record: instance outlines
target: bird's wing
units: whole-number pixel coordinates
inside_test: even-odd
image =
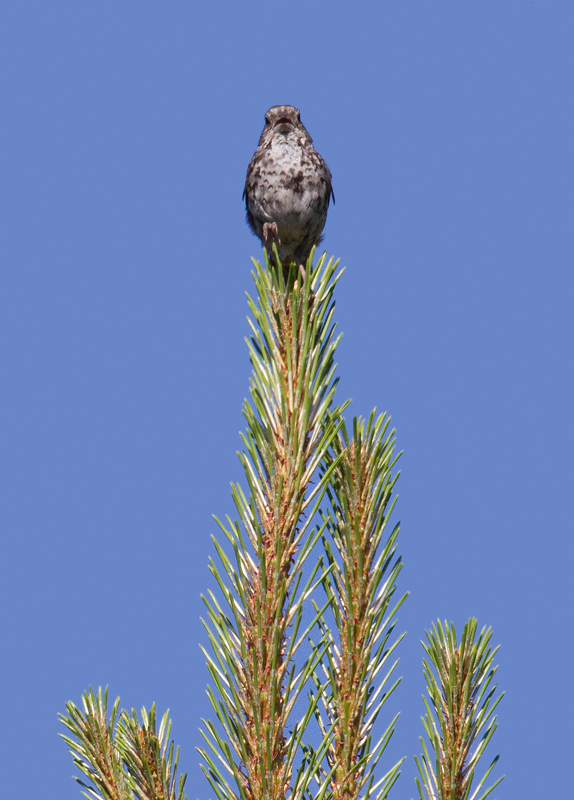
[[[242,199],[245,199],[250,186],[251,181],[256,167],[258,167],[263,155],[259,148],[255,152],[248,166],[247,170],[246,179],[243,192]]]

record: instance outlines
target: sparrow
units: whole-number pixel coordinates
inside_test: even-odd
[[[313,247],[321,241],[330,199],[335,199],[332,187],[332,175],[326,163],[313,146],[313,141],[302,122],[299,109],[289,105],[277,105],[269,109],[265,115],[265,124],[256,150],[248,167],[243,196],[246,203],[246,220],[253,233],[258,236],[270,257],[275,243],[286,275],[292,262],[303,268]]]

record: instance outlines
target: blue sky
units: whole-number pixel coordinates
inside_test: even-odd
[[[171,709],[190,798],[213,796],[197,767],[198,724],[207,711],[199,593],[207,588],[212,516],[232,512],[229,482],[242,477],[236,453],[249,374],[245,290],[251,291],[250,256],[261,253],[244,222],[243,180],[269,105],[294,103],[332,171],[337,204],[330,211],[324,246],[348,268],[337,290],[337,317],[345,338],[339,350],[340,398],[351,397],[357,415],[376,407],[392,414],[400,450],[401,588],[412,594],[400,613],[402,685],[393,701],[402,714],[390,756],[409,756],[393,797],[412,797],[422,707],[421,637],[436,617],[491,625],[500,650],[499,686],[506,692],[492,749],[507,777],[495,797],[566,797],[571,790],[573,446],[573,5],[569,2],[322,2],[118,2],[18,0],[0,9],[2,256],[0,283],[3,713],[1,753],[4,797],[80,797],[55,715],[89,685],[105,685],[129,707],[152,704]]]

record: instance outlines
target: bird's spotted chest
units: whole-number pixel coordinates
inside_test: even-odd
[[[317,175],[317,167],[312,158],[314,152],[307,150],[297,137],[276,136],[263,152],[260,164],[260,178],[255,189],[256,198],[265,217],[271,221],[296,223],[296,219],[301,220],[313,212],[321,194],[320,180]]]

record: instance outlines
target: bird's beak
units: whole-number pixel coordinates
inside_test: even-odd
[[[279,118],[274,124],[274,130],[280,133],[286,134],[291,132],[294,130],[294,126],[292,122],[287,118]]]

